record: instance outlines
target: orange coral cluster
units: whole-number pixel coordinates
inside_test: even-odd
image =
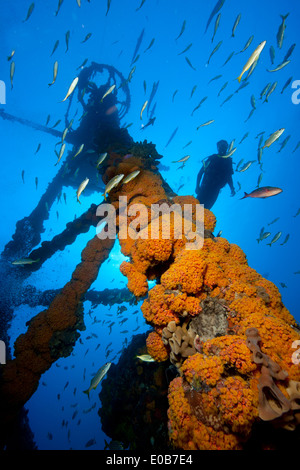
[[[179,448],[186,450],[224,450],[222,449],[232,450],[241,449],[238,436],[232,435],[221,429],[215,430],[216,425],[211,417],[213,412],[217,413],[217,409],[210,394],[203,394],[203,399],[198,404],[198,412],[202,417],[203,420],[207,419],[207,424],[204,424],[201,419],[197,418],[193,413],[188,400],[185,395],[184,385],[184,381],[182,377],[178,377],[172,381],[170,385],[168,398],[169,402],[168,416],[169,420],[169,435],[171,442]]]
[[[210,351],[210,355],[198,353],[188,358],[183,364],[181,368],[182,377],[176,388],[170,387],[169,394],[169,427],[171,440],[185,450],[196,449],[204,450],[211,449],[242,449],[242,444],[250,434],[253,423],[257,418],[258,393],[252,390],[249,382],[246,378],[252,370],[258,368],[251,362],[251,354],[245,349],[243,353],[247,367],[242,367],[243,374],[234,376],[230,375],[229,371],[233,372],[239,347],[243,348],[239,339],[231,338],[227,341],[229,337],[219,337],[206,342],[205,347],[206,352]],[[183,399],[185,403],[185,414],[184,421],[177,420],[177,407],[182,405]],[[175,437],[180,427],[181,442],[176,442]],[[194,418],[198,418],[194,428],[190,430],[190,422],[195,423]],[[223,351],[223,355],[216,355],[217,351]],[[222,340],[230,346],[222,345]],[[191,433],[193,437],[193,443],[191,447]],[[231,347],[236,344],[237,348]]]
[[[279,369],[286,372],[287,379],[274,379],[274,383],[287,398],[290,381],[300,381],[300,368],[292,362],[292,345],[300,336],[294,319],[283,305],[278,289],[270,282],[264,279],[247,265],[246,258],[241,249],[220,238],[217,243],[210,239],[205,241],[203,249],[191,257],[189,253],[181,253],[170,268],[161,278],[162,286],[170,288],[180,284],[182,290],[193,293],[195,297],[207,295],[217,299],[226,310],[228,331],[231,335],[213,337],[201,344],[201,352],[189,357],[183,364],[180,371],[182,377],[175,388],[170,387],[169,396],[169,420],[170,438],[176,446],[186,449],[240,449],[251,433],[253,423],[261,420],[259,410],[267,403],[259,403],[260,398],[258,385],[262,367],[253,361],[252,354],[246,344],[246,330],[251,327],[258,329],[261,340],[261,351],[277,364]],[[178,406],[182,407],[182,400],[186,401],[184,409],[189,410],[184,417],[177,415]],[[190,267],[191,283],[187,282],[188,265]],[[190,429],[196,415],[197,421],[195,427]],[[199,316],[207,314],[203,308]],[[211,405],[207,406],[207,400],[211,400]],[[264,395],[263,399],[267,402],[268,398]],[[226,429],[226,440],[224,435]]]
[[[166,361],[167,360],[169,356],[169,352],[165,345],[163,344],[161,336],[158,333],[154,332],[150,332],[147,338],[146,343],[148,354],[151,356],[158,362]]]
[[[261,372],[261,365],[253,361],[252,354],[246,343],[246,332],[251,326],[258,329],[261,340],[261,351],[273,361],[280,370],[286,371],[287,379],[273,378],[274,383],[288,399],[289,380],[300,381],[300,368],[292,363],[292,342],[300,338],[295,320],[282,303],[280,293],[274,284],[264,279],[253,269],[249,267],[244,252],[237,246],[220,237],[214,239],[211,234],[216,224],[216,219],[210,211],[204,210],[204,242],[201,250],[185,250],[187,240],[183,237],[179,240],[175,238],[175,226],[168,239],[164,239],[162,231],[157,239],[139,239],[132,242],[126,254],[130,256],[130,261],[122,264],[121,270],[129,279],[128,287],[137,295],[146,295],[146,280],[157,279],[159,283],[150,290],[141,308],[145,318],[156,330],[149,335],[147,342],[148,352],[159,360],[164,360],[168,351],[159,340],[168,324],[181,326],[190,324],[195,338],[194,345],[198,352],[178,362],[180,376],[169,385],[169,433],[173,446],[185,449],[240,449],[249,438],[254,424],[262,420],[259,387]],[[198,204],[192,196],[174,198],[170,201],[183,207],[187,203]],[[215,316],[206,307],[204,301],[214,299],[220,310],[215,310]],[[151,228],[151,221],[144,219],[144,228]],[[143,276],[143,288],[138,287]],[[193,323],[196,318],[203,319],[198,323]],[[219,312],[223,312],[222,322]]]

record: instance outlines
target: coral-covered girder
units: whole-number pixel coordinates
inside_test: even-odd
[[[148,352],[158,361],[165,360],[167,353],[171,362],[177,367],[179,376],[171,382],[169,389],[169,436],[173,446],[187,450],[200,449],[243,449],[256,427],[267,420],[277,427],[291,430],[296,428],[300,417],[299,407],[300,373],[299,367],[292,362],[292,343],[300,338],[300,332],[294,319],[283,304],[277,287],[248,266],[246,256],[238,246],[220,237],[214,238],[212,234],[217,222],[211,211],[204,210],[204,241],[202,249],[186,250],[186,237],[175,237],[175,226],[168,239],[164,238],[162,229],[157,239],[121,240],[122,251],[131,259],[122,264],[121,270],[128,278],[128,287],[136,296],[148,294],[141,307],[145,319],[156,331],[150,333],[147,342]],[[189,203],[195,208],[199,202],[192,197],[171,197],[158,195],[156,199],[162,199],[170,205]],[[143,200],[149,207],[153,200],[151,189],[151,174],[147,173],[148,183]],[[141,200],[140,182],[135,182],[130,193],[130,203],[136,199]],[[143,230],[150,229],[153,221],[146,217],[143,221]],[[156,285],[149,290],[147,281],[157,279]],[[153,182],[157,183],[157,175],[153,175]]]

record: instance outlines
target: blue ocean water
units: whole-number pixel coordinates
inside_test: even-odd
[[[283,302],[299,322],[298,296],[300,261],[298,243],[300,216],[295,217],[300,206],[299,190],[300,148],[294,151],[300,138],[298,129],[300,108],[292,84],[300,78],[300,50],[297,44],[287,66],[275,72],[268,72],[282,63],[289,48],[297,42],[300,5],[296,0],[276,1],[250,1],[226,0],[205,31],[208,20],[217,2],[197,0],[124,0],[81,0],[81,6],[74,0],[64,0],[57,15],[58,0],[36,0],[31,16],[24,22],[31,1],[17,0],[10,2],[2,0],[0,8],[2,38],[0,78],[6,85],[6,103],[0,106],[5,112],[44,125],[50,113],[50,126],[61,119],[57,129],[63,131],[68,101],[61,102],[84,60],[112,65],[127,78],[133,66],[132,62],[138,38],[142,37],[136,68],[129,86],[131,98],[129,111],[121,122],[123,126],[133,123],[127,130],[135,141],[147,139],[155,144],[165,169],[160,172],[174,191],[182,195],[195,195],[196,178],[204,158],[216,152],[216,143],[220,140],[235,141],[234,163],[254,161],[245,172],[235,171],[233,177],[236,195],[231,198],[229,186],[223,188],[212,210],[218,219],[215,233],[222,229],[222,236],[241,247],[246,254],[249,265],[279,287]],[[141,315],[129,315],[140,306],[130,306],[123,316],[117,317],[118,304],[111,307],[100,306],[91,311],[91,302],[85,301],[84,306],[84,321],[86,326],[69,357],[61,359],[44,374],[36,392],[26,405],[30,424],[38,449],[84,449],[89,439],[96,439],[92,449],[104,449],[104,439],[111,440],[102,431],[97,411],[101,405],[98,396],[101,386],[89,398],[81,392],[87,388],[94,373],[108,360],[117,362],[125,340],[129,342],[135,328],[141,334],[149,329]],[[1,119],[2,197],[2,227],[0,238],[1,252],[14,233],[16,222],[32,212],[57,171],[55,150],[56,138],[18,123]],[[88,233],[80,235],[74,244],[58,252],[25,281],[40,290],[63,288],[80,260],[81,251],[96,232],[92,227]],[[81,196],[81,206],[76,202],[76,189],[65,187],[66,201],[55,202],[45,223],[42,241],[51,239],[63,230],[68,222],[102,200],[100,185],[98,193]],[[119,265],[125,259],[116,243],[108,261],[104,263],[93,286],[95,290],[126,287],[127,279],[119,272]],[[45,308],[39,305],[33,308],[23,304],[15,308],[9,332],[12,351],[15,339],[27,329],[26,322]],[[237,79],[254,49],[263,41],[268,41],[247,86],[237,92],[239,85]],[[159,82],[154,100],[156,104],[154,125],[142,130],[141,123],[147,124],[147,109],[141,121],[140,114],[143,103],[148,100],[155,82]],[[266,199],[240,198],[255,189],[262,172],[261,186],[276,186],[284,190],[281,194]],[[258,134],[264,131],[264,140],[280,128],[286,129],[280,139],[263,151],[262,167],[257,163]],[[288,14],[282,47],[278,47],[276,36],[281,22],[281,15]],[[266,103],[259,97],[266,84],[276,82],[277,86]],[[173,163],[188,153],[190,157],[183,169]],[[262,227],[272,233],[267,240],[257,242]],[[53,77],[53,64],[57,59],[59,66],[54,86],[48,87]],[[283,232],[280,239],[270,247],[266,244],[279,232]],[[249,120],[251,96],[255,97],[256,108]],[[11,87],[10,65],[13,60],[16,65]],[[233,24],[240,13],[241,19],[232,38]],[[247,50],[238,54],[252,35],[253,41]],[[215,21],[220,12],[220,22],[213,41]],[[80,116],[81,110],[73,100],[72,111]],[[69,46],[66,53],[65,33],[70,30]],[[272,45],[275,51],[275,59],[272,65],[269,51]],[[120,328],[119,320],[125,316],[129,319]],[[197,130],[198,126],[210,120],[214,122]],[[289,136],[288,144],[280,151],[282,142]],[[209,60],[209,56],[220,41],[221,45]],[[57,50],[50,56],[57,39],[59,43]],[[6,61],[13,49],[16,53],[11,60]],[[292,82],[280,93],[290,76]],[[201,100],[207,96],[202,105],[193,112]],[[236,54],[223,65],[233,50]],[[71,419],[75,410],[79,410],[76,419]],[[177,132],[169,144],[169,139],[176,128]],[[86,42],[82,42],[89,33],[93,33]],[[290,239],[282,245],[287,233]],[[95,315],[102,323],[94,323]],[[228,86],[219,93],[226,81]],[[231,100],[223,103],[232,94]]]

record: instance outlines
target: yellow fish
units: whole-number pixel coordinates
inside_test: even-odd
[[[55,166],[58,164],[62,157],[65,149],[66,144],[64,142],[61,147],[57,162],[56,162]]]
[[[65,97],[61,102],[64,102],[72,93],[77,85],[78,81],[78,77],[76,77],[72,82],[67,93]]]
[[[107,152],[100,154],[99,158],[96,164],[96,168],[99,168],[97,167],[101,165],[100,164],[104,161],[108,154],[107,153]]]
[[[215,120],[212,120],[208,121],[202,124],[197,127],[197,130],[199,130],[199,128],[212,124],[214,121]]]
[[[7,61],[10,61],[14,55],[15,54],[15,50],[12,50],[12,51],[11,55],[7,57]]]
[[[149,354],[146,354],[142,355],[137,355],[136,357],[144,362],[155,362],[155,359],[151,356]]]
[[[102,103],[105,97],[111,93],[114,89],[116,85],[115,84],[111,86],[105,93],[102,97],[100,101],[102,102],[100,103]]]
[[[84,144],[81,144],[81,145],[76,153],[73,157],[73,159],[82,152],[83,148],[84,148]]]
[[[116,187],[123,178],[124,176],[124,174],[119,174],[112,178],[107,184],[105,188],[104,194],[103,194],[105,201],[106,199],[106,195],[115,187]]]
[[[267,147],[271,147],[269,146],[274,143],[282,134],[285,130],[286,129],[282,128],[272,134],[266,141],[263,147],[261,148],[263,149]]]
[[[238,78],[237,78],[240,84],[242,77],[246,71],[248,71],[253,64],[254,62],[258,60],[261,53],[266,44],[266,40],[259,44],[259,45],[251,55],[243,69],[242,72]]]
[[[228,158],[232,156],[235,152],[237,150],[237,146],[236,148],[234,148],[227,154],[221,157],[224,158]]]
[[[142,121],[142,116],[143,112],[145,109],[148,103],[148,101],[146,100],[142,107],[140,114],[140,118]]]
[[[47,85],[49,86],[49,87],[54,84],[57,77],[58,67],[58,61],[55,61],[53,71],[53,81]]]
[[[22,266],[26,265],[30,265],[34,263],[38,263],[40,260],[40,258],[35,260],[34,260],[30,258],[24,258],[26,259],[21,259],[13,261],[12,264],[14,265],[18,265]]]
[[[83,191],[86,187],[89,182],[89,178],[85,178],[85,179],[80,185],[77,191],[77,200],[80,204],[81,203],[79,199],[80,196]]]
[[[62,139],[61,143],[63,143],[65,139],[67,133],[69,129],[68,127],[66,128],[65,128],[63,132]]]
[[[184,157],[177,161],[172,161],[172,163],[176,163],[185,162],[190,158],[190,155],[188,155]]]
[[[137,177],[140,172],[140,170],[136,170],[132,172],[126,176],[122,182],[122,184],[125,184],[129,182],[135,178]]]

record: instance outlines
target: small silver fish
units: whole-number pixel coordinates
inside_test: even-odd
[[[107,153],[107,152],[100,154],[99,158],[96,164],[96,168],[99,168],[97,167],[101,165],[100,164],[104,161],[108,154]]]
[[[221,13],[219,13],[216,19],[215,23],[214,32],[212,37],[211,42],[213,42],[218,28],[219,26],[220,21],[221,17]]]
[[[78,81],[78,77],[76,77],[72,82],[65,97],[61,102],[63,102],[67,100],[67,99],[72,93],[77,85]]]
[[[111,366],[111,362],[107,362],[99,369],[91,381],[90,385],[88,389],[84,391],[88,396],[89,398],[89,395],[92,389],[96,389],[96,388],[103,378],[104,378],[108,371]]]
[[[139,175],[140,171],[141,170],[136,170],[134,171],[129,174],[123,179],[122,184],[125,184],[131,181]]]
[[[234,34],[237,27],[239,23],[241,18],[241,14],[239,14],[236,19],[232,29],[232,37],[234,37]]]
[[[282,232],[278,232],[273,238],[269,244],[266,244],[271,247],[271,245],[277,241],[281,236]]]
[[[81,43],[85,43],[92,35],[92,33],[88,33],[84,39]]]
[[[212,57],[218,50],[221,46],[223,42],[222,39],[216,46],[211,53],[208,60],[207,64],[209,64],[210,61]]]
[[[15,50],[12,50],[11,54],[9,54],[11,55],[7,57],[7,61],[10,61],[14,55],[15,54]]]
[[[57,16],[59,12],[61,6],[63,2],[63,0],[59,0],[57,11],[56,10],[55,16]]]
[[[248,168],[249,170],[249,168],[253,162],[252,161],[248,161],[250,162],[245,163],[241,169],[239,169],[239,172],[243,172],[247,170]]]
[[[143,105],[140,113],[140,118],[142,121],[142,116],[143,112],[145,109],[148,103],[148,100],[146,100]]]
[[[116,85],[115,84],[111,86],[105,93],[102,97],[100,101],[102,102],[100,103],[102,103],[105,97],[111,93],[112,93],[112,92],[114,89]]]
[[[123,179],[124,175],[125,174],[119,174],[112,178],[107,184],[105,188],[103,196],[106,201],[106,195],[109,194],[110,191],[119,184],[119,182]]]
[[[49,86],[49,87],[53,85],[55,82],[57,77],[58,67],[58,61],[55,61],[53,69],[53,81],[47,85]]]
[[[145,354],[143,355],[137,355],[136,358],[137,358],[144,362],[155,362],[155,359],[151,356],[149,354]]]
[[[288,60],[284,62],[279,65],[274,69],[270,70],[271,69],[267,69],[268,72],[275,72],[280,70],[287,66],[287,65],[292,61]]]
[[[284,34],[286,27],[285,21],[286,19],[289,15],[289,13],[285,14],[287,15],[280,15],[282,19],[282,22],[280,26],[279,27],[277,34],[277,44],[280,49],[282,48],[283,41],[284,37]]]
[[[239,52],[242,53],[249,47],[252,42],[254,38],[253,34],[248,40],[245,45],[244,48]]]
[[[85,178],[80,185],[78,189],[76,195],[77,193],[77,201],[81,204],[80,200],[79,199],[80,196],[83,191],[86,187],[89,182],[89,178]]]
[[[34,260],[30,258],[24,258],[22,259],[16,260],[11,263],[14,265],[18,265],[22,266],[26,265],[30,265],[34,263],[37,263],[41,260],[39,259]]]
[[[179,163],[186,162],[190,157],[190,155],[188,155],[176,161],[172,161],[172,163]]]
[[[13,79],[15,71],[15,62],[13,61],[11,62],[10,71],[10,77],[11,85],[11,89],[13,89]]]
[[[50,56],[51,57],[57,48],[59,44],[59,40],[56,40],[56,41],[53,48],[52,52]]]
[[[197,127],[197,130],[202,127],[207,126],[213,123],[214,122],[215,122],[214,120],[210,120],[202,124]]]
[[[281,246],[285,244],[285,242],[286,244],[289,239],[290,235],[291,234],[287,234],[283,242],[280,244]]]
[[[66,49],[65,54],[68,50],[69,44],[70,35],[70,31],[68,30],[65,36],[66,45]]]
[[[25,20],[22,21],[25,22],[30,18],[30,17],[34,9],[35,4],[33,3],[32,3],[29,8]]]
[[[73,157],[72,156],[73,159],[81,153],[84,147],[84,144],[81,144],[81,145]]]
[[[260,233],[260,237],[257,240],[258,244],[261,240],[262,241],[267,238],[271,235],[271,232],[262,232],[264,233]]]
[[[282,135],[285,130],[284,128],[278,130],[272,134],[270,136],[266,141],[263,147],[261,148],[263,149],[267,147],[269,147]]]
[[[271,86],[271,83],[268,83],[263,89],[260,95],[260,99],[264,98],[263,97],[267,92]]]
[[[56,161],[55,167],[58,164],[62,157],[64,153],[66,144],[64,142],[61,147],[57,162]]]
[[[184,20],[182,26],[181,30],[178,36],[177,36],[175,40],[179,39],[179,38],[183,33],[185,29],[186,25],[186,20]]]
[[[300,213],[300,207],[297,212],[293,217],[297,217]]]
[[[268,100],[269,96],[273,93],[277,86],[278,82],[274,82],[269,90],[266,95],[266,97],[264,101],[264,102],[268,102]]]
[[[186,52],[192,47],[192,43],[190,43],[183,51],[177,54],[177,55],[181,55]]]

